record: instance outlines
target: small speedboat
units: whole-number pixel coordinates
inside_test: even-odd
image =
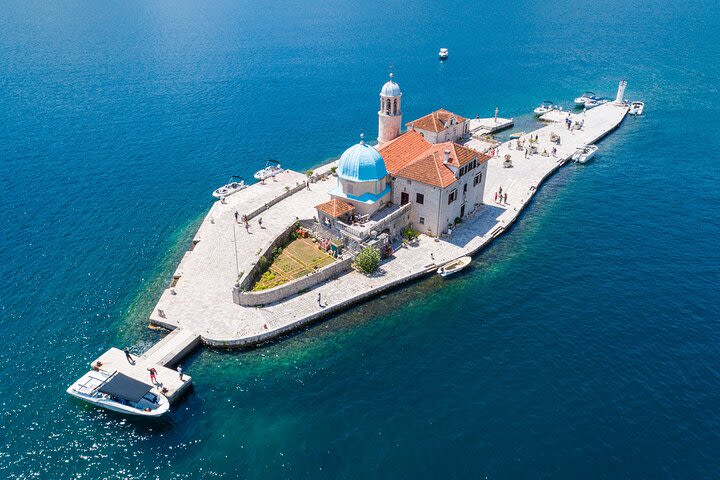
[[[441,48],[439,51],[439,58],[442,60],[447,59],[449,55],[449,52],[447,48]]]
[[[583,164],[590,160],[594,155],[598,149],[598,147],[594,145],[584,145],[586,146],[579,147],[576,151],[571,157],[573,161]]]
[[[91,370],[68,388],[67,393],[79,399],[94,405],[113,411],[126,414],[147,417],[160,417],[169,410],[169,401],[164,395],[151,392],[153,386],[116,371],[112,373],[100,370]]]
[[[574,101],[575,104],[580,107],[584,106],[586,102],[590,101],[594,99],[598,99],[600,97],[597,97],[595,93],[590,91],[587,91],[579,97],[575,98]]]
[[[254,174],[254,178],[261,181],[271,177],[273,177],[277,174],[282,172],[283,170],[281,167],[280,163],[274,160],[268,160],[265,167]]]
[[[584,107],[586,109],[591,109],[609,102],[608,101],[607,99],[599,98],[595,98],[585,102]]]
[[[215,190],[212,195],[216,198],[224,198],[229,196],[240,191],[247,187],[247,186],[242,178],[238,176],[232,176],[229,183]],[[235,181],[234,179],[239,179],[239,181]]]
[[[542,102],[540,106],[539,106],[533,110],[535,114],[535,115],[540,116],[545,114],[553,110],[555,110],[559,108],[552,102],[547,100]]]
[[[459,272],[470,264],[472,259],[468,256],[464,256],[454,260],[440,267],[436,272],[442,277],[447,277],[454,274]]]
[[[642,115],[644,110],[644,102],[640,101],[635,101],[631,103],[630,108],[628,112],[628,114],[636,116]]]
[[[512,133],[509,135],[509,139],[518,139],[526,135],[526,132],[522,131],[524,132],[518,132]]]

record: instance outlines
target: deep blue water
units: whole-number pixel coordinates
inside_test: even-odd
[[[720,141],[720,5],[715,1],[576,1],[458,2],[240,1],[74,1],[0,0],[0,328],[0,478],[390,478],[720,478],[720,220]],[[528,125],[527,112],[542,100],[567,101],[588,88],[612,96],[620,78],[628,79],[628,98],[646,100],[646,116],[630,120],[604,141],[593,164],[563,169],[544,186],[515,228],[478,257],[471,272],[448,282],[430,278],[274,343],[242,353],[202,350],[184,365],[195,378],[195,389],[159,424],[130,421],[79,404],[63,392],[97,354],[111,346],[131,345],[140,352],[162,335],[146,329],[148,315],[212,201],[209,192],[233,173],[248,176],[270,157],[301,171],[336,156],[363,132],[376,136],[377,95],[391,64],[403,91],[407,121],[441,106],[465,115],[491,115],[494,107]],[[448,46],[452,58],[439,64],[435,51]]]

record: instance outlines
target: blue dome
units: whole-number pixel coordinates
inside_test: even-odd
[[[401,91],[399,85],[391,79],[383,85],[380,95],[388,97],[395,97],[401,95]]]
[[[338,176],[343,179],[356,182],[367,182],[380,180],[388,175],[384,160],[378,151],[373,147],[365,144],[362,142],[347,149],[342,155],[339,160],[337,171]]]

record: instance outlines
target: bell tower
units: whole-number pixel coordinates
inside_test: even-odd
[[[380,109],[378,113],[379,121],[379,127],[378,142],[381,144],[397,138],[401,134],[402,120],[401,100],[402,94],[399,85],[393,80],[394,74],[390,73],[388,82],[384,84],[380,93]]]

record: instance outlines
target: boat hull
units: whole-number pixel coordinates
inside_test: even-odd
[[[452,261],[438,268],[437,272],[441,277],[445,278],[456,274],[460,272],[468,266],[471,262],[472,258],[466,256]]]

